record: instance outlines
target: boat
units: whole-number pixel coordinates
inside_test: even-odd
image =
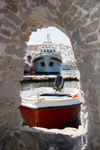
[[[52,45],[51,44],[49,34],[47,37],[48,39],[47,43],[45,42],[44,46],[40,46],[39,48],[39,52],[37,52],[34,56],[32,61],[34,66],[35,73],[39,73],[42,74],[40,73],[49,74],[59,74],[61,73],[62,65],[62,59],[61,52],[57,51],[57,48]]]
[[[27,55],[24,57],[25,61],[23,66],[24,72],[24,74],[28,73],[32,74],[30,73],[34,73],[34,67],[32,61],[31,62],[32,56],[30,55],[25,54]]]
[[[62,76],[57,76],[55,80],[55,84],[54,88],[50,87],[42,87],[21,92],[21,96],[22,100],[21,106],[19,108],[23,119],[30,127],[34,126],[37,127],[41,127],[50,129],[55,128],[61,128],[75,120],[78,115],[80,111],[81,102],[79,101],[78,94],[78,89],[74,88],[63,88],[64,84]]]
[[[76,67],[74,66],[63,65],[62,68],[62,70],[76,70]]]

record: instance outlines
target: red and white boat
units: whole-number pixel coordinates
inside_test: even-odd
[[[30,127],[34,126],[38,127],[42,127],[50,129],[51,128],[59,128],[63,127],[68,124],[75,120],[80,111],[80,107],[81,103],[79,100],[78,95],[78,90],[74,88],[70,88],[66,89],[63,88],[63,80],[61,76],[57,76],[55,84],[55,89],[54,89],[51,87],[45,87],[37,88],[33,90],[25,91],[21,93],[22,103],[20,107],[19,107],[21,114],[21,115],[24,120]]]

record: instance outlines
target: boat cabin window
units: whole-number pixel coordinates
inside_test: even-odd
[[[49,49],[47,49],[47,52],[49,52]]]
[[[46,52],[45,48],[44,51],[45,52]]]
[[[49,62],[49,66],[51,66],[52,67],[54,63],[53,62]]]
[[[45,66],[45,62],[41,62],[41,66],[44,67]]]
[[[52,52],[52,49],[50,49],[50,52]]]

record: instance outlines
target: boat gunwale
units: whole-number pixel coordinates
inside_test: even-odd
[[[57,58],[54,57],[53,59],[53,57],[51,58],[46,59],[45,57],[44,59],[42,55],[40,59],[39,58],[41,56],[37,56],[38,58],[34,58],[32,61],[34,65],[35,65],[40,62],[47,60],[52,61],[50,62],[54,62],[60,65],[61,67],[62,65],[62,59],[60,58],[57,57],[59,56],[56,56]]]
[[[55,61],[57,60],[47,59],[40,59],[42,60],[38,60],[38,61],[34,63],[34,67],[37,63],[47,60],[48,60],[52,62],[54,62],[61,66],[62,66],[62,63]]]
[[[80,102],[76,104],[67,105],[57,106],[42,107],[35,108],[21,104],[22,107],[24,107],[34,110],[49,109],[54,109],[59,108],[70,107],[79,105],[83,104]]]

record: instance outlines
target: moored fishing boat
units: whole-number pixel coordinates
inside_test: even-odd
[[[80,111],[80,107],[81,103],[79,100],[78,95],[77,96],[78,92],[77,89],[64,89],[63,86],[63,80],[61,76],[56,77],[55,88],[54,90],[52,87],[45,87],[37,88],[33,90],[25,91],[21,93],[22,103],[20,107],[19,107],[21,114],[21,115],[24,120],[30,127],[35,126],[40,127],[44,127],[49,129],[52,128],[60,128],[72,122],[76,118]]]
[[[24,58],[25,60],[23,67],[24,71],[24,75],[26,73],[36,73],[34,71],[34,67],[32,61],[31,62],[32,58],[32,57],[29,53],[28,55],[26,51]]]
[[[49,40],[50,40],[49,38],[51,37],[47,36],[48,40],[48,42],[44,45],[45,46],[39,47],[39,52],[34,55],[36,56],[34,56],[32,61],[34,66],[34,69],[36,73],[44,73],[48,74],[52,73],[50,74],[56,73],[60,73],[62,68],[62,59],[61,52],[57,51],[57,48],[50,45],[51,42]]]

